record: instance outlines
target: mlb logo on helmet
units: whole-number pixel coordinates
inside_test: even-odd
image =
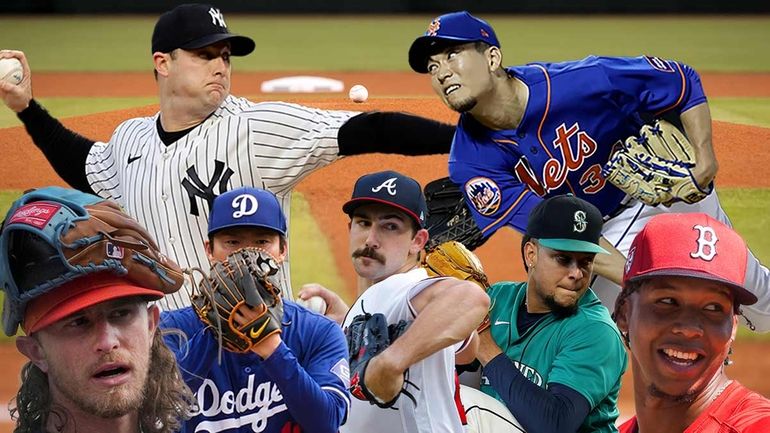
[[[222,194],[214,199],[209,216],[209,223],[208,234],[212,235],[217,231],[227,228],[249,226],[275,230],[285,237],[287,228],[285,216],[275,195],[268,191],[252,187],[242,187]]]
[[[690,213],[688,214],[663,214],[653,217],[637,235],[632,244],[625,268],[623,283],[659,276],[670,276],[693,277],[723,283],[732,289],[738,303],[745,305],[757,303],[757,297],[745,288],[745,284],[748,250],[744,241],[733,229],[704,213]]]

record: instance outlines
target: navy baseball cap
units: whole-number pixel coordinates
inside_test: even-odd
[[[249,54],[255,49],[255,42],[250,38],[229,33],[223,16],[219,9],[207,4],[182,4],[162,14],[156,23],[152,37],[152,53],[159,52],[167,53],[179,48],[187,50],[201,48],[226,40],[230,42],[231,56],[244,56]]]
[[[275,230],[285,237],[287,230],[286,218],[275,195],[268,191],[252,187],[242,187],[222,194],[215,198],[209,216],[209,222],[208,235],[212,235],[216,232],[226,228],[248,226]]]
[[[603,218],[601,212],[593,204],[569,194],[551,197],[542,201],[532,209],[528,219],[526,235],[536,239],[540,245],[559,251],[610,254],[598,244],[603,226]]]
[[[499,48],[500,44],[491,26],[485,21],[473,16],[468,11],[460,11],[439,16],[430,23],[424,35],[417,38],[412,44],[409,50],[409,63],[413,70],[419,73],[427,73],[427,61],[430,56],[450,46],[480,41]]]
[[[416,180],[394,171],[383,171],[362,176],[356,181],[351,199],[343,205],[343,211],[351,217],[355,209],[362,205],[374,203],[379,203],[392,206],[404,212],[415,220],[420,227],[424,228],[427,212],[427,205],[420,185]]]

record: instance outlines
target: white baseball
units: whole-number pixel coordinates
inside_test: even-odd
[[[357,103],[361,103],[365,102],[368,98],[368,91],[366,87],[362,85],[358,84],[351,87],[349,91],[349,97],[352,101]]]
[[[4,58],[0,60],[0,80],[6,81],[14,85],[18,84],[22,81],[23,75],[23,68],[21,63],[18,59],[14,58]]]
[[[323,298],[319,296],[313,296],[305,300],[298,298],[296,302],[300,305],[310,310],[323,315],[326,313],[327,305]]]

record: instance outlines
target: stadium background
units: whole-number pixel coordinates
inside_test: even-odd
[[[689,1],[624,3],[599,0],[576,2],[518,2],[516,6],[487,0],[475,2],[471,11],[489,20],[500,37],[505,64],[576,59],[591,54],[614,55],[655,55],[687,62],[701,72],[714,119],[714,142],[721,168],[717,180],[721,200],[736,227],[763,262],[770,262],[770,215],[770,61],[765,45],[770,36],[770,6],[744,2],[695,2]],[[257,100],[280,99],[326,108],[365,110],[402,110],[450,122],[457,118],[432,93],[427,78],[411,72],[406,62],[407,47],[437,13],[469,7],[462,2],[377,1],[369,3],[342,1],[331,6],[308,0],[250,2],[234,0],[216,3],[223,10],[231,31],[248,35],[258,43],[254,55],[234,60],[233,94]],[[119,122],[132,116],[155,114],[157,99],[149,53],[149,38],[157,13],[176,4],[166,1],[99,2],[49,0],[0,3],[0,47],[25,50],[32,66],[35,97],[70,127],[94,139],[106,140]],[[292,204],[291,239],[294,289],[306,282],[321,282],[350,300],[356,280],[347,253],[346,219],[340,210],[359,174],[388,167],[410,174],[423,183],[446,175],[446,156],[412,158],[377,155],[345,159],[310,176],[300,184]],[[0,148],[5,157],[0,163],[0,213],[25,189],[50,184],[63,185],[28,138],[16,117],[8,109],[0,109]],[[368,86],[371,100],[363,104],[351,104],[345,94],[269,95],[260,93],[261,81],[298,74],[327,76],[345,81],[346,88],[359,83]],[[735,347],[734,363],[727,374],[770,397],[769,337],[742,331]],[[504,229],[478,252],[492,280],[522,278],[517,233]],[[0,405],[8,401],[18,388],[18,372],[23,361],[16,352],[12,338],[0,341]],[[630,379],[625,378],[621,401],[622,415],[632,414]],[[0,433],[12,431],[7,411],[0,408]],[[630,12],[668,12],[664,15],[639,15]],[[755,13],[751,15],[714,15],[728,12]],[[563,16],[554,12],[584,13]],[[235,14],[231,11],[251,11],[247,14]]]

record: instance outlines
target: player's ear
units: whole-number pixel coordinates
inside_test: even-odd
[[[159,76],[168,77],[168,65],[170,57],[170,54],[166,53],[156,52],[153,55],[153,62],[155,70]]]
[[[36,338],[31,336],[18,336],[16,339],[16,345],[17,349],[42,371],[46,374],[48,371],[48,365],[45,353]]]
[[[214,246],[212,242],[208,240],[204,240],[204,247],[208,258],[211,263],[212,263],[216,260],[213,255],[213,250]]]
[[[418,255],[423,249],[429,238],[429,232],[425,229],[419,229],[415,234],[412,244],[410,248],[410,254],[414,255]]]
[[[502,53],[499,47],[491,46],[487,51],[487,57],[489,65],[489,71],[493,72],[500,68],[502,64]]]
[[[528,269],[532,269],[536,265],[537,261],[537,247],[533,239],[524,244],[523,251],[524,257],[524,261],[526,262]]]

